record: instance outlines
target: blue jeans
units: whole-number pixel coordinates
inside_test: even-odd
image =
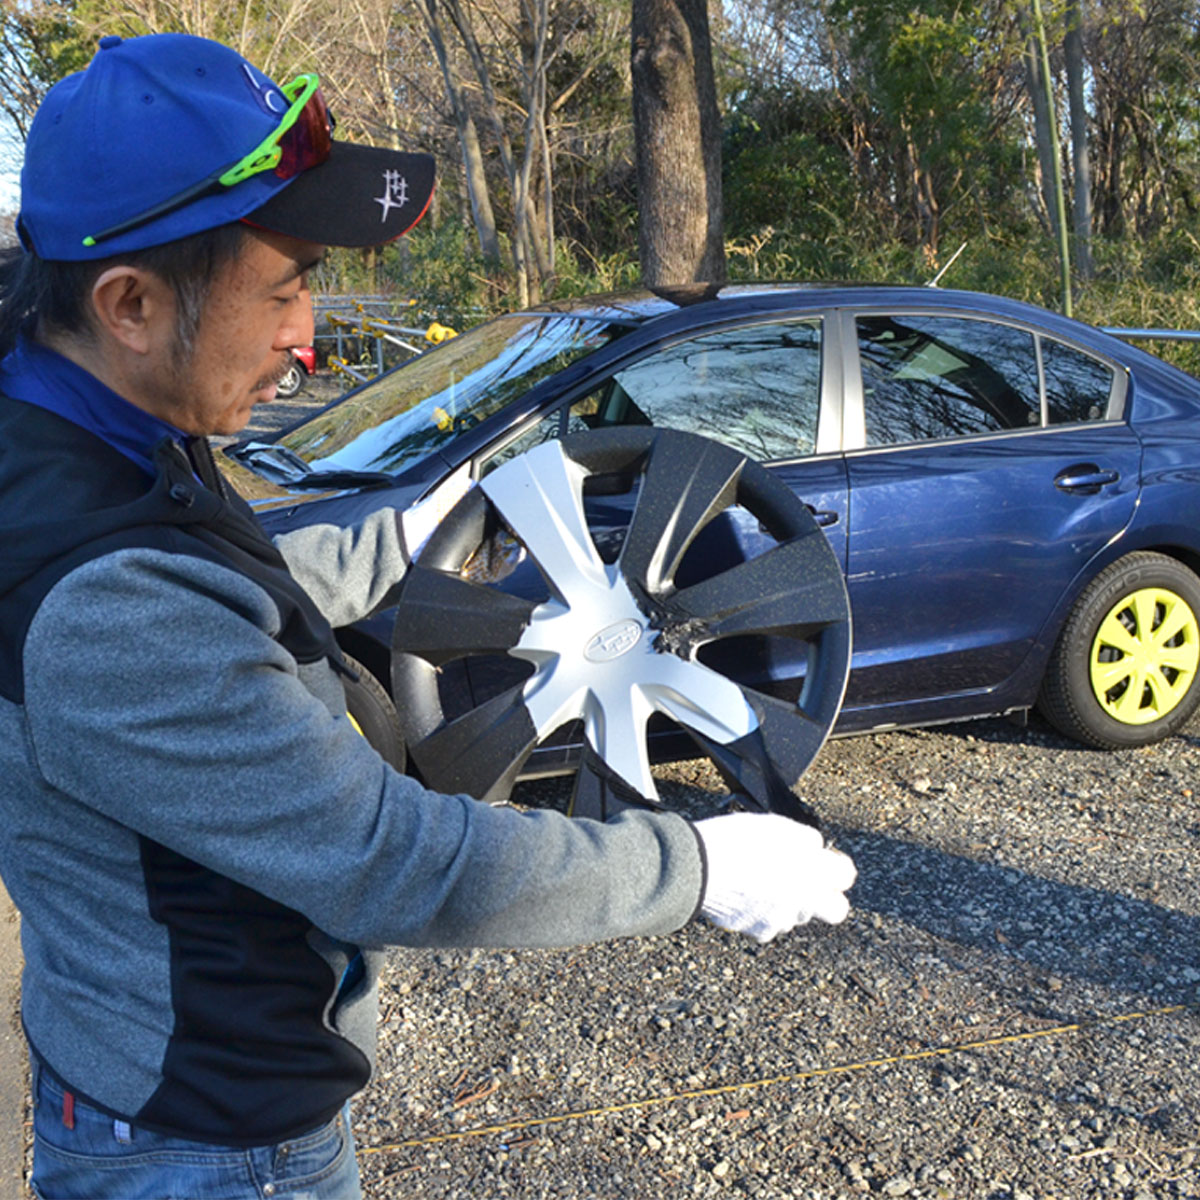
[[[33,1063],[34,1146],[33,1191],[44,1200],[286,1200],[362,1200],[347,1105],[332,1121],[308,1134],[273,1146],[247,1149],[204,1144],[132,1128],[75,1099],[73,1107],[73,1129],[64,1124],[64,1093],[56,1082]]]

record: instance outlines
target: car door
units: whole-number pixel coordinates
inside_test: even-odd
[[[857,727],[919,718],[902,710],[934,698],[963,697],[962,712],[990,708],[979,696],[1001,697],[998,707],[1033,699],[1003,700],[1003,685],[1018,669],[1058,599],[1088,560],[1123,530],[1133,515],[1139,485],[1140,443],[1121,418],[1127,385],[1126,372],[1088,352],[1020,326],[963,314],[850,312],[841,314],[847,349],[847,445],[850,504],[847,574],[853,614],[855,650],[843,725]],[[939,716],[957,711],[939,704]]]
[[[546,439],[614,425],[644,424],[692,432],[722,442],[769,466],[810,507],[844,570],[846,550],[846,467],[839,449],[842,393],[841,355],[825,355],[825,321],[817,315],[768,320],[705,330],[652,347],[582,387],[583,394],[541,418],[479,464],[482,474]],[[696,569],[711,575],[715,563],[733,563],[761,552],[773,544],[749,513],[735,508],[706,527],[681,565],[677,582],[686,587]],[[708,651],[714,663],[743,681],[768,688],[773,680],[799,680],[806,667],[788,642],[764,639],[749,646],[743,641],[727,649],[738,661],[732,665],[719,646]],[[591,496],[588,504],[589,522],[598,543],[623,535],[631,501],[626,497]]]
[[[688,431],[722,442],[773,469],[809,506],[844,566],[846,545],[846,467],[836,451],[840,444],[842,381],[840,355],[825,355],[824,319],[814,316],[750,323],[705,331],[650,348],[582,388],[583,394],[539,419],[481,461],[481,474],[547,439],[614,425],[643,424]],[[740,534],[753,543],[759,534],[747,524]]]

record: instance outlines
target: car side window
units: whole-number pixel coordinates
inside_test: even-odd
[[[1041,346],[1046,395],[1048,424],[1056,424],[1103,420],[1106,416],[1114,382],[1115,371],[1110,366],[1074,348],[1043,336]]]
[[[856,324],[862,372],[866,443],[873,446],[969,436],[1041,425],[1041,412],[1035,343],[1032,333],[991,321],[900,314],[858,317]]]
[[[821,321],[800,320],[745,326],[707,334],[660,349],[619,370],[570,407],[547,415],[485,463],[484,471],[545,440],[585,430],[620,425],[653,425],[697,433],[724,442],[752,459],[768,461],[811,455],[815,446],[821,382]]]

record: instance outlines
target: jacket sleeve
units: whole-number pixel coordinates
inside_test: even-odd
[[[702,853],[691,825],[673,814],[629,813],[606,824],[484,805],[469,797],[434,794],[386,766],[343,716],[335,716],[304,687],[293,658],[273,640],[277,611],[256,584],[223,567],[184,555],[138,548],[97,559],[67,576],[46,596],[31,626],[25,648],[26,710],[32,746],[42,773],[52,786],[142,835],[303,913],[333,937],[363,945],[550,946],[674,930],[693,916],[702,892]]]
[[[386,508],[373,513],[357,525],[348,527],[317,523],[279,536],[274,541],[294,577],[308,593],[331,625],[337,627],[349,624],[364,617],[383,604],[390,589],[402,579],[410,559],[397,510]]]

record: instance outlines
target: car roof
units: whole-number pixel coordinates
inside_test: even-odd
[[[689,310],[694,319],[718,318],[723,309],[732,317],[746,311],[796,307],[898,305],[954,309],[1033,322],[1079,337],[1084,331],[1093,336],[1100,332],[1096,327],[1067,318],[1039,306],[991,294],[927,286],[837,282],[742,282],[720,285],[698,283],[648,289],[640,289],[548,302],[531,306],[523,313],[561,314],[638,326]]]
[[[669,337],[693,327],[762,315],[832,307],[936,309],[1028,324],[1088,348],[1128,367],[1147,371],[1172,386],[1184,385],[1192,395],[1198,378],[1102,328],[1025,301],[987,293],[934,286],[834,281],[772,281],[723,284],[696,283],[652,289],[637,289],[537,304],[514,315],[559,314],[639,328]]]
[[[807,293],[824,295],[831,289],[845,288],[854,285],[818,283],[774,282],[717,285],[704,283],[687,284],[650,289],[646,288],[553,301],[532,306],[524,311],[556,313],[618,321],[623,320],[638,323],[697,305],[717,301],[727,302],[753,296],[773,296],[795,292],[799,298]]]
[[[699,283],[651,289],[640,289],[547,302],[508,316],[555,314],[640,329],[650,338],[678,336],[692,329],[778,314],[800,315],[803,311],[846,307],[891,310],[910,308],[1012,321],[1061,338],[1102,355],[1121,367],[1143,371],[1145,381],[1156,378],[1164,388],[1182,392],[1198,402],[1197,377],[1100,327],[1077,320],[1032,303],[993,294],[935,286],[849,282],[736,282],[722,285]]]

